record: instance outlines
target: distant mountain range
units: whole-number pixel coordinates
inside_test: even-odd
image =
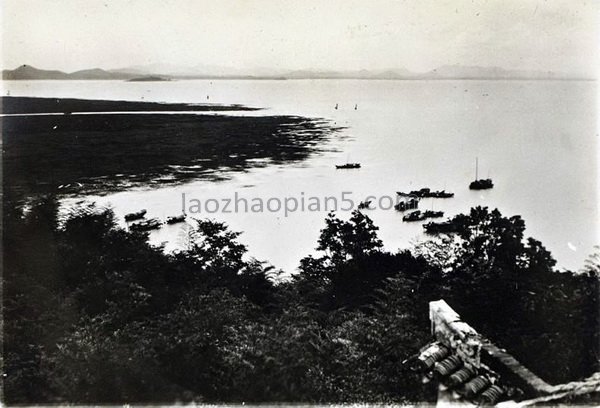
[[[264,68],[254,69],[249,73],[241,68],[227,68],[211,66],[180,67],[167,64],[153,64],[142,66],[135,66],[113,70],[105,70],[98,68],[82,70],[70,73],[54,70],[43,70],[27,65],[22,65],[13,70],[2,70],[2,80],[135,80],[139,78],[155,77],[161,80],[170,79],[594,79],[582,77],[570,77],[560,73],[536,71],[510,70],[497,67],[491,67],[448,65],[423,73],[415,73],[405,69],[343,71],[289,70]]]
[[[564,74],[550,71],[509,70],[497,67],[464,66],[452,65],[446,65],[419,75],[424,78],[435,79],[588,79],[586,78],[572,78]]]
[[[70,73],[66,73],[58,70],[43,70],[27,65],[22,65],[13,70],[2,70],[2,80],[116,80],[121,80],[130,79],[138,75],[132,73],[109,71],[103,70],[98,68],[82,70]]]

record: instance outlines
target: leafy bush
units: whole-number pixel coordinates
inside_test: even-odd
[[[525,225],[520,217],[503,217],[496,209],[476,208],[457,218],[457,235],[436,238],[409,251],[385,252],[372,220],[356,211],[347,222],[330,213],[318,241],[318,255],[302,259],[299,273],[287,280],[275,282],[273,267],[247,257],[246,247],[238,241],[240,235],[218,222],[197,220],[185,249],[172,255],[148,244],[146,234],[119,229],[110,210],[85,205],[60,218],[55,199],[49,198],[30,203],[27,208],[5,207],[4,260],[4,347],[5,399],[9,403],[240,402],[368,402],[403,403],[434,400],[435,392],[400,363],[429,340],[428,301],[444,298],[472,325],[515,355],[540,376],[555,382],[583,377],[598,369],[598,302],[600,267],[595,256],[581,274],[555,272],[552,256],[538,240],[524,240]]]

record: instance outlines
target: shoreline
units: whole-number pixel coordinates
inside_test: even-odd
[[[0,110],[3,115],[8,114],[58,113],[91,112],[97,113],[114,111],[133,112],[159,112],[163,111],[186,112],[236,111],[253,111],[262,110],[262,108],[250,107],[237,104],[224,105],[220,104],[198,104],[136,101],[93,99],[63,98],[31,97],[9,96],[1,96],[0,101]]]
[[[213,107],[202,105],[72,99],[2,97],[2,112],[22,112],[17,116],[13,113],[2,115],[4,175],[3,185],[7,198],[20,199],[41,194],[78,195],[126,190],[136,186],[179,183],[196,179],[217,177],[219,171],[239,171],[258,166],[256,160],[268,159],[275,163],[300,161],[319,151],[322,143],[339,129],[324,119],[312,119],[295,116],[253,116],[219,115],[215,113],[258,109],[233,105]],[[108,108],[118,109],[119,114],[109,114],[99,110]],[[157,109],[171,109],[169,114]]]

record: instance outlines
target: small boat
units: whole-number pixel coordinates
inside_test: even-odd
[[[166,222],[168,224],[174,224],[184,222],[186,218],[186,216],[187,215],[183,214],[179,216],[173,216],[167,217]]]
[[[413,212],[409,213],[403,217],[403,221],[411,222],[412,221],[420,221],[424,220],[428,218],[436,218],[443,217],[444,214],[443,211],[437,211],[427,210],[423,212],[422,212],[418,210]]]
[[[426,233],[430,234],[449,233],[455,232],[458,226],[454,222],[450,221],[445,221],[443,222],[430,222],[422,225]]]
[[[357,110],[357,104],[355,104],[354,109],[355,110]]]
[[[144,209],[137,212],[126,214],[124,218],[125,218],[125,221],[132,221],[136,220],[141,219],[144,217],[147,212],[145,209]]]
[[[493,183],[491,179],[481,179],[470,182],[469,189],[473,190],[477,190],[490,189],[494,187]]]
[[[411,198],[411,199],[397,203],[394,207],[397,211],[405,211],[411,209],[417,209],[418,207],[419,200],[416,198]]]
[[[370,200],[366,201],[364,201],[359,203],[358,208],[359,209],[369,209],[370,205],[372,201]]]
[[[423,214],[424,217],[427,218],[438,218],[443,217],[444,213],[443,211],[438,211],[426,210]]]
[[[415,195],[421,198],[426,198],[431,196],[431,189],[429,188],[422,188],[419,190],[415,190],[411,191],[410,195]]]
[[[358,163],[344,163],[346,164],[336,165],[336,169],[353,169],[360,168],[362,164]]]
[[[134,223],[129,226],[130,229],[134,231],[147,231],[156,229],[160,228],[162,224],[159,220],[154,218],[155,219],[144,220]]]
[[[422,198],[449,198],[454,196],[454,193],[448,192],[444,190],[438,191],[433,191],[429,188],[420,188],[422,189],[412,191],[408,193],[402,192],[397,192],[398,195],[403,196],[410,196]]]
[[[425,220],[424,213],[421,213],[421,211],[417,210],[412,212],[411,212],[403,216],[403,221],[409,222],[420,221]]]
[[[478,158],[476,158],[476,165],[475,180],[469,184],[469,189],[473,190],[477,190],[490,189],[494,187],[492,180],[488,178],[489,179],[478,179]]]
[[[338,105],[336,102],[335,109],[336,111],[338,109]]]
[[[422,198],[427,198],[431,196],[431,190],[428,188],[422,188],[418,190],[413,190],[408,193],[398,191],[396,195],[403,196],[408,196]]]
[[[454,193],[450,192],[446,192],[445,190],[441,190],[433,193],[432,197],[437,198],[450,198],[454,196]]]

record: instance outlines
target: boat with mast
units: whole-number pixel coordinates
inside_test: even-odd
[[[348,160],[349,158],[349,154],[346,163],[335,165],[336,169],[356,169],[361,167],[361,164],[357,162],[351,162]]]
[[[494,186],[492,181],[490,178],[484,179],[478,179],[478,158],[476,158],[475,180],[469,184],[469,189],[473,190],[477,190],[490,189]]]

